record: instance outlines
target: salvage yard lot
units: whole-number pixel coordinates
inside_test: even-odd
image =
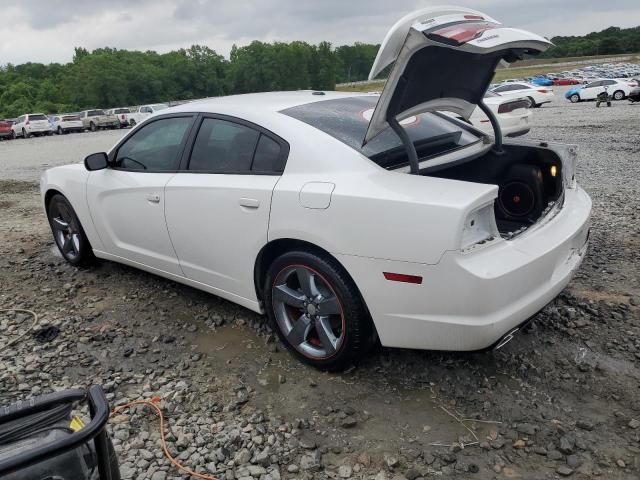
[[[579,144],[578,180],[594,201],[590,250],[581,268],[565,292],[538,315],[531,329],[498,352],[463,354],[382,349],[371,354],[362,364],[343,374],[323,374],[302,365],[285,353],[259,316],[214,296],[120,265],[104,262],[92,270],[73,269],[56,253],[40,203],[37,181],[42,168],[81,160],[84,155],[109,148],[126,131],[113,131],[0,142],[0,308],[27,308],[41,315],[41,324],[60,327],[58,337],[40,344],[30,336],[0,354],[0,404],[20,396],[95,382],[106,386],[112,405],[143,397],[161,396],[168,415],[170,448],[190,467],[231,478],[401,478],[554,478],[561,474],[577,478],[633,479],[640,473],[640,136],[638,129],[640,106],[615,101],[612,108],[596,109],[594,103],[570,104],[563,98],[563,88],[557,88],[554,102],[534,111],[532,130],[524,139]],[[140,410],[131,416],[117,416],[110,426],[124,478],[182,478],[160,455],[156,419]],[[8,339],[14,338],[31,321],[27,315],[0,315],[0,327]]]

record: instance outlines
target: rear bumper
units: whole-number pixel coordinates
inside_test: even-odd
[[[337,256],[355,280],[371,313],[382,344],[391,347],[443,350],[480,350],[493,345],[507,333],[535,314],[560,293],[568,283],[584,257],[587,247],[591,200],[580,187],[566,191],[564,208],[553,218],[510,241],[500,240],[469,253],[456,251],[446,252],[436,266],[341,255]],[[382,272],[394,272],[422,276],[422,285],[385,281]]]

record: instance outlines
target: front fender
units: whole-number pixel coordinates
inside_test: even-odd
[[[45,202],[49,194],[54,191],[64,195],[70,202],[80,221],[86,235],[94,249],[104,251],[104,246],[95,228],[86,198],[86,187],[88,178],[90,174],[82,164],[73,164],[52,168],[47,170],[42,174],[40,182],[40,187],[43,206],[46,216],[46,206]]]

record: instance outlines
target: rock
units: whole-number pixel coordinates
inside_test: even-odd
[[[384,453],[384,462],[388,468],[393,468],[399,465],[399,460],[397,456],[393,454],[388,453]]]
[[[339,467],[338,471],[338,475],[342,478],[350,478],[352,475],[352,471],[353,473],[352,467],[347,465],[343,465]]]
[[[235,456],[233,460],[236,465],[242,465],[246,464],[250,462],[252,455],[251,453],[247,448],[240,450]]]
[[[631,419],[628,424],[628,427],[632,429],[636,429],[640,427],[640,421],[636,419]]]
[[[524,448],[526,445],[525,441],[521,439],[517,439],[513,444],[513,448],[520,449]]]
[[[561,475],[564,476],[568,476],[572,475],[573,471],[574,470],[566,465],[561,465],[557,467],[556,472]]]
[[[356,461],[366,467],[370,466],[371,460],[371,459],[370,455],[366,452],[361,452],[358,456]]]
[[[517,425],[516,431],[527,435],[534,435],[538,429],[538,427],[532,424],[526,423],[522,423]]]
[[[624,468],[626,467],[626,463],[621,459],[617,459],[616,462],[616,463],[620,468]]]
[[[320,470],[320,463],[315,455],[303,455],[300,460],[300,469],[308,471],[316,471]]]
[[[558,461],[556,460],[560,460],[563,458],[563,454],[560,451],[556,450],[552,450],[547,453],[547,457],[551,460]]]
[[[341,426],[344,428],[352,428],[356,426],[357,425],[357,421],[354,417],[350,416],[346,416],[341,422]]]
[[[594,429],[594,424],[591,422],[587,420],[581,419],[576,422],[576,426],[582,430],[591,431]]]
[[[414,469],[410,469],[406,471],[404,475],[405,476],[407,480],[414,480],[421,476],[421,474],[418,470]]]
[[[375,476],[374,480],[388,480],[388,477],[385,471],[379,471],[377,475]]]
[[[291,464],[287,466],[287,471],[290,473],[296,473],[300,470],[299,469],[298,465],[294,464]]]
[[[575,437],[568,435],[563,435],[560,439],[558,450],[565,454],[569,454],[573,452],[575,445]]]
[[[568,455],[566,461],[568,466],[572,468],[573,469],[575,469],[582,465],[583,461],[578,455],[574,454],[570,455]]]
[[[167,476],[167,473],[163,471],[157,471],[151,476],[151,480],[165,480]]]

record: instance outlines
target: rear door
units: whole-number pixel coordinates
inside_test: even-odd
[[[231,117],[211,115],[203,115],[190,152],[185,155],[181,171],[170,179],[166,187],[166,220],[173,244],[186,277],[214,288],[221,294],[256,301],[253,274],[255,261],[260,250],[267,242],[267,238],[272,192],[282,173],[288,152],[288,144],[276,135],[256,125]]]
[[[604,91],[603,81],[596,81],[586,85],[579,93],[582,100],[591,100],[596,99],[597,95]]]
[[[513,63],[527,54],[537,54],[547,49],[552,44],[541,36],[522,30],[504,27],[499,22],[480,12],[459,7],[431,7],[411,14],[401,20],[389,31],[380,48],[369,77],[373,79],[392,64],[391,71],[370,122],[364,141],[365,144],[389,126],[389,119],[398,121],[428,111],[449,111],[468,119],[486,91],[500,62]]]
[[[111,167],[90,173],[87,185],[87,198],[93,222],[108,253],[142,266],[181,276],[182,272],[168,233],[165,220],[165,185],[176,173],[195,115],[189,114],[160,117],[148,123],[135,131],[119,144],[109,155]]]

